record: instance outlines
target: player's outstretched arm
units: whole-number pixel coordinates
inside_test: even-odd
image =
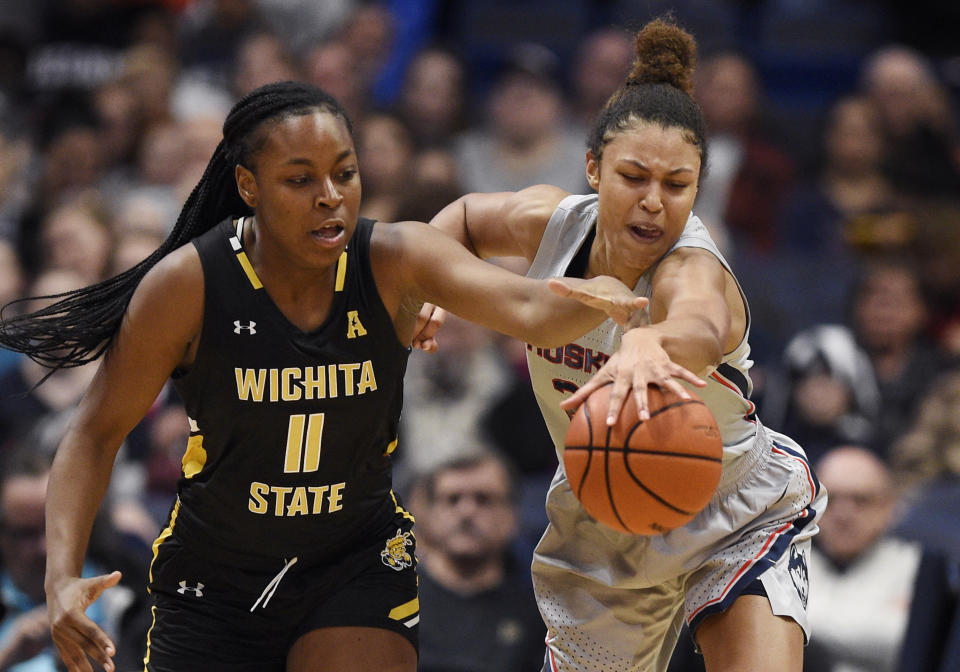
[[[193,246],[184,246],[159,262],[142,280],[106,353],[57,450],[48,486],[46,507],[47,563],[45,585],[52,638],[69,672],[90,672],[91,660],[108,671],[113,670],[112,657],[117,649],[106,634],[83,613],[105,590],[119,582],[118,572],[88,580],[80,576],[94,519],[108,486],[115,457],[124,438],[148,411],[175,367],[185,364],[190,346],[201,330],[203,304],[203,279],[199,258]]]
[[[607,311],[621,319],[646,306],[646,299],[634,296],[629,288],[613,278],[597,278],[587,281],[594,306],[559,296],[550,289],[548,281],[530,279],[479,259],[450,237],[430,226],[416,222],[403,222],[376,229],[373,247],[375,274],[385,279],[377,283],[386,306],[395,305],[394,315],[407,313],[417,317],[423,303],[438,305],[463,318],[538,346],[553,347],[566,343],[584,334],[607,318]],[[406,343],[413,337],[415,324],[398,328],[398,336]],[[382,273],[377,273],[376,266],[384,266]]]
[[[641,420],[649,417],[647,391],[648,385],[655,385],[685,398],[689,397],[681,382],[702,388],[706,382],[700,377],[706,375],[718,364],[730,345],[731,329],[731,312],[726,295],[726,273],[717,259],[707,251],[681,249],[665,258],[654,275],[649,324],[641,324],[624,332],[619,349],[591,380],[560,405],[566,410],[576,409],[595,389],[613,381],[607,424],[615,422],[628,394],[633,394]]]

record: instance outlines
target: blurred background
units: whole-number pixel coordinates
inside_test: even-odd
[[[240,95],[271,81],[296,78],[320,85],[341,100],[354,120],[364,191],[363,214],[381,221],[426,220],[465,192],[515,190],[544,181],[585,194],[584,146],[591,121],[631,68],[634,32],[653,17],[669,14],[696,36],[700,50],[695,94],[707,117],[710,160],[695,208],[734,267],[751,305],[755,400],[764,423],[799,440],[839,501],[819,540],[812,580],[832,587],[810,596],[815,632],[824,631],[808,670],[960,670],[960,622],[956,621],[960,552],[960,220],[960,2],[939,0],[383,0],[0,0],[0,303],[90,284],[128,268],[152,252],[166,236],[220,137],[223,118]],[[398,491],[428,519],[445,515],[420,489],[458,457],[497,454],[506,461],[516,525],[491,551],[522,578],[544,524],[543,499],[557,460],[526,379],[525,346],[452,317],[439,336],[439,354],[411,354],[396,471]],[[145,563],[175,493],[189,425],[173,389],[165,391],[122,448],[104,513],[102,543],[93,547],[104,565]],[[0,350],[0,455],[51,454],[93,371],[91,366],[61,371],[34,389],[45,371],[26,358]],[[25,557],[8,514],[0,509],[4,619],[0,624],[0,665],[11,649],[20,659],[46,643],[25,626],[29,591],[10,578],[10,564]],[[111,606],[114,631],[126,634],[135,660],[144,582],[131,570],[128,599]],[[490,646],[522,641],[508,614]],[[480,662],[442,662],[436,670],[485,669]],[[697,670],[698,659],[678,653],[675,670]],[[866,585],[882,594],[873,604],[857,599]]]

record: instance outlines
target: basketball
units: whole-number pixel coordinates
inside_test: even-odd
[[[628,398],[615,425],[606,426],[606,417],[613,384],[607,384],[590,395],[572,417],[565,439],[564,465],[571,488],[586,510],[594,519],[620,532],[645,535],[659,534],[684,525],[706,506],[716,489],[721,475],[722,441],[715,418],[700,397],[691,391],[689,401],[652,385],[648,388],[649,420],[639,421],[632,393]]]

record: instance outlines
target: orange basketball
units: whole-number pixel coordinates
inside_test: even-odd
[[[643,421],[638,420],[635,402],[630,394],[616,425],[607,427],[606,418],[612,384],[608,384],[593,393],[576,411],[566,432],[564,460],[565,470],[572,489],[588,513],[595,519],[618,531],[646,535],[659,534],[684,525],[706,506],[717,488],[721,474],[722,440],[715,418],[700,397],[692,392],[689,401],[654,386],[648,388],[650,419]]]

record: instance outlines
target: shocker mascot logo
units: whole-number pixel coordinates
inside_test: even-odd
[[[397,571],[412,566],[413,560],[411,554],[407,552],[406,547],[413,545],[413,540],[410,532],[404,532],[399,528],[396,535],[387,541],[385,548],[381,552],[381,557],[383,564]]]

